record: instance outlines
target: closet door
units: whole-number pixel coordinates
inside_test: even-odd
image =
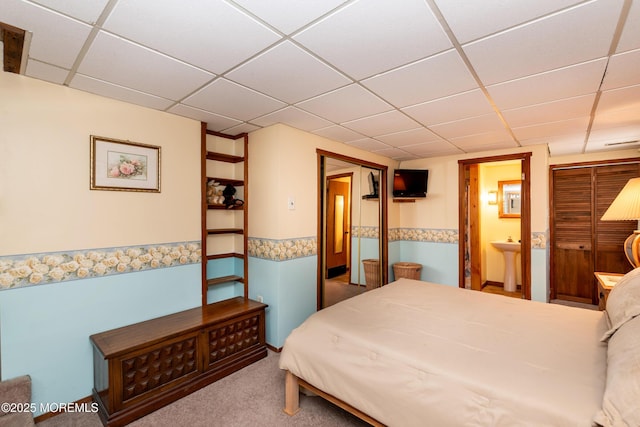
[[[612,273],[626,273],[632,269],[622,250],[624,241],[637,227],[637,221],[600,221],[602,216],[629,179],[640,176],[640,164],[629,161],[628,163],[590,165],[562,167],[552,170],[551,225],[552,241],[551,298],[567,300],[591,304],[598,304],[597,283],[593,273],[597,271]]]
[[[553,269],[552,274],[555,292],[555,298],[591,304],[595,296],[595,290],[593,286],[592,221],[592,173],[591,168],[554,169],[552,177],[553,189],[552,199],[553,234]]]

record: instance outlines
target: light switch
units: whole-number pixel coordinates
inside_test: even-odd
[[[288,209],[291,210],[295,210],[295,199],[293,197],[289,197],[288,200]]]

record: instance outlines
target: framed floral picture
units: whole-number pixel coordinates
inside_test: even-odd
[[[91,174],[90,189],[97,190],[133,191],[148,192],[160,192],[160,147],[156,146],[102,137],[91,135],[91,153],[90,166]]]

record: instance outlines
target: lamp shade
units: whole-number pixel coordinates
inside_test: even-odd
[[[601,220],[606,221],[635,220],[640,220],[640,178],[633,178],[628,181],[601,218]]]
[[[628,181],[601,218],[602,221],[640,220],[640,178],[633,178]],[[628,260],[634,268],[640,267],[640,231],[637,230],[625,240],[623,247],[624,252]]]

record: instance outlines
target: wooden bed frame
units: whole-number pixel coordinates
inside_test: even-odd
[[[321,397],[375,427],[385,427],[385,425],[352,406],[346,403],[332,395],[328,394],[303,380],[299,378],[287,370],[285,380],[285,405],[284,412],[291,416],[295,415],[300,409],[299,404],[299,398],[300,388],[305,389]]]

